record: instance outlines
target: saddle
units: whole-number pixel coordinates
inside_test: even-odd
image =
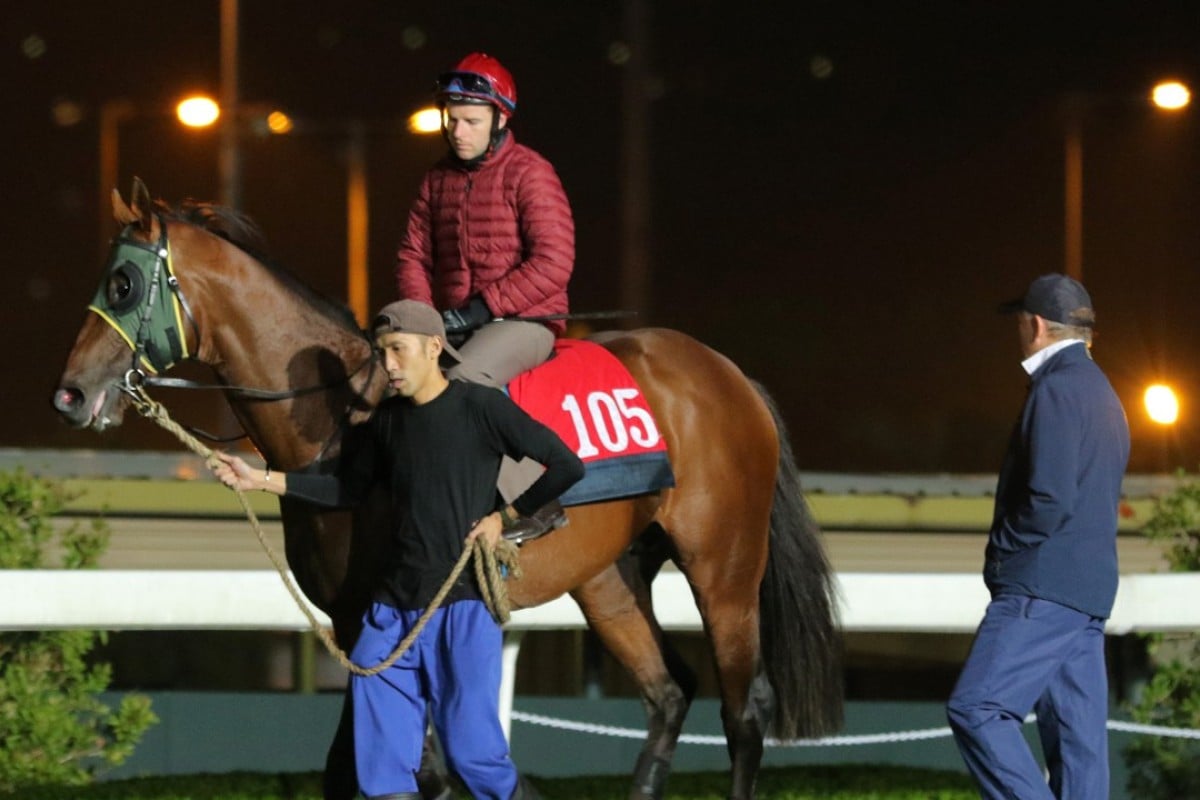
[[[548,361],[514,378],[505,389],[511,398],[530,415],[554,431],[583,461],[586,475],[559,498],[564,507],[632,497],[657,492],[676,485],[666,443],[645,398],[629,370],[610,351],[591,341],[559,338]]]

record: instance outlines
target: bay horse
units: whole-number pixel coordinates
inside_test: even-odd
[[[715,660],[724,732],[731,765],[730,798],[752,799],[766,735],[787,739],[818,737],[840,728],[843,702],[833,580],[819,532],[801,495],[796,465],[780,416],[769,396],[725,357],[678,331],[643,329],[594,336],[628,367],[653,411],[675,472],[676,486],[651,495],[570,507],[568,528],[524,544],[520,556],[524,577],[507,581],[513,608],[535,606],[568,592],[579,605],[591,629],[636,681],[646,711],[648,734],[636,764],[629,797],[638,800],[661,799],[680,731],[695,690],[695,676],[666,640],[653,614],[649,584],[669,559],[687,577]],[[123,227],[53,398],[54,407],[71,425],[101,430],[121,423],[129,401],[121,386],[187,357],[211,365],[237,418],[268,464],[275,470],[329,469],[342,445],[383,396],[387,377],[375,361],[373,347],[346,309],[321,297],[278,266],[264,262],[254,223],[225,208],[191,201],[175,208],[154,201],[138,179],[128,206],[113,190],[114,219]],[[355,642],[369,597],[384,530],[382,501],[351,512],[326,512],[286,498],[281,501],[287,561],[302,591],[332,619],[336,638],[347,651]],[[326,766],[326,797],[342,800],[355,793],[346,710]]]

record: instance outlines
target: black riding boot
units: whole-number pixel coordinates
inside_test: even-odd
[[[537,510],[531,515],[519,518],[513,525],[505,529],[502,533],[503,538],[518,545],[526,541],[538,538],[553,530],[564,527],[569,523],[562,505],[558,500],[553,500]]]

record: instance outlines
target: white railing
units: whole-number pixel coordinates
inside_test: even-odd
[[[0,630],[41,630],[75,628],[111,630],[150,629],[175,630],[206,629],[306,630],[309,624],[274,571],[35,570],[0,570]],[[882,573],[842,573],[838,575],[840,623],[845,631],[971,633],[981,619],[989,597],[978,574],[938,573],[914,574]],[[1200,630],[1200,574],[1196,573],[1123,575],[1108,632]],[[501,705],[506,731],[511,714],[514,675],[521,637],[526,630],[584,628],[585,622],[575,602],[564,596],[542,606],[516,611],[507,627]],[[683,574],[664,571],[653,584],[655,614],[665,630],[699,631],[701,620]]]
[[[244,629],[305,630],[308,623],[273,570],[0,570],[0,630],[34,630],[72,628],[119,629]],[[955,573],[841,573],[837,576],[841,624],[846,631],[974,632],[989,598],[979,575]],[[1109,633],[1200,629],[1200,573],[1122,575],[1115,609],[1107,627]],[[660,574],[653,584],[654,610],[665,630],[699,631],[702,623],[683,574],[671,571]],[[514,612],[509,630],[566,629],[585,626],[584,619],[573,601],[564,596],[543,605]]]

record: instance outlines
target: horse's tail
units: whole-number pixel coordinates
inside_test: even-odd
[[[821,541],[819,529],[802,495],[799,476],[786,427],[772,398],[760,384],[754,383],[773,417],[779,440],[779,459],[771,517],[768,561],[760,590],[760,631],[763,665],[776,697],[771,733],[779,739],[814,738],[840,729],[843,721],[843,683],[840,636],[838,630],[834,576]]]

